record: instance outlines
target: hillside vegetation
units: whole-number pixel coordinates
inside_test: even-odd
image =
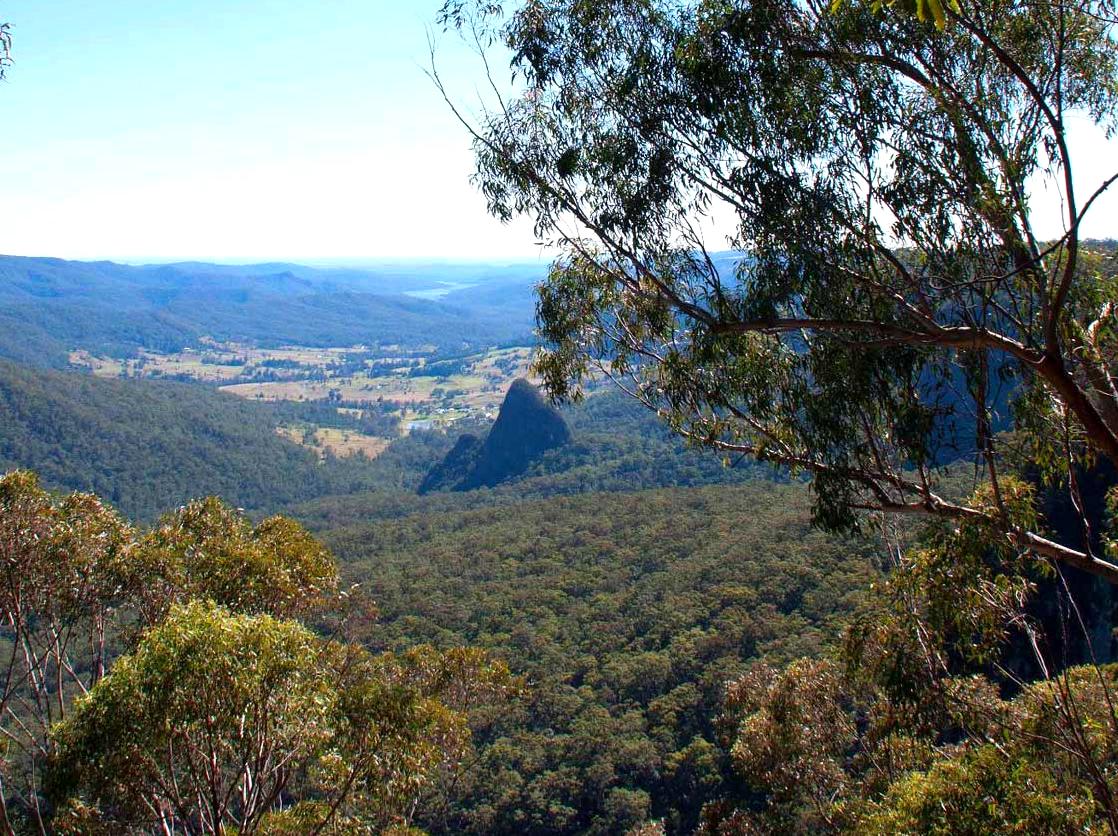
[[[0,359],[0,471],[18,467],[35,469],[50,488],[95,492],[130,516],[146,521],[200,493],[219,494],[240,507],[264,513],[295,504],[308,519],[335,520],[379,518],[384,507],[407,512],[424,507],[414,493],[429,470],[442,459],[461,433],[486,431],[485,425],[464,421],[452,433],[418,431],[392,442],[373,462],[363,456],[340,458],[301,445],[277,433],[277,427],[302,423],[359,430],[362,422],[325,404],[257,403],[195,385],[144,380],[111,380],[73,373],[36,369]],[[436,501],[457,508],[597,490],[622,490],[749,480],[758,474],[749,468],[726,469],[717,458],[689,450],[647,415],[613,394],[602,394],[565,413],[574,430],[573,443],[543,455],[520,476],[459,500]]]
[[[433,503],[395,520],[324,529],[320,534],[341,561],[344,579],[358,583],[377,603],[381,620],[362,638],[373,649],[398,649],[425,642],[446,647],[470,644],[491,650],[529,680],[531,692],[519,710],[495,719],[485,734],[480,764],[445,808],[431,813],[426,825],[438,832],[510,833],[619,833],[652,817],[693,826],[702,804],[721,792],[726,761],[712,728],[724,684],[757,658],[779,661],[818,653],[836,639],[844,621],[875,574],[872,544],[827,536],[810,528],[809,496],[802,486],[755,485],[586,495],[466,511],[439,511]],[[451,498],[432,494],[428,504]]]
[[[491,308],[483,299],[475,302],[467,290],[457,294],[455,304],[401,295],[410,290],[440,286],[440,276],[460,277],[470,282],[503,281],[531,285],[532,268],[466,272],[449,267],[410,271],[322,270],[281,263],[242,267],[191,263],[138,267],[105,262],[76,262],[57,259],[0,256],[0,356],[40,365],[65,366],[69,352],[78,348],[98,355],[129,356],[142,349],[171,353],[196,344],[203,337],[268,345],[350,346],[358,344],[431,343],[455,351],[466,345],[482,346],[528,335],[531,329],[531,305]]]
[[[670,432],[656,417],[617,391],[605,391],[560,411],[571,432],[570,444],[543,453],[525,472],[494,486],[461,491],[435,490],[416,496],[426,477],[463,438],[483,436],[489,429],[483,423],[461,422],[453,434],[421,433],[396,441],[378,461],[378,465],[391,468],[392,479],[378,485],[376,490],[343,496],[330,496],[294,505],[285,510],[318,530],[435,512],[510,506],[551,497],[606,492],[631,492],[657,488],[744,484],[756,481],[783,481],[786,474],[742,460],[728,460],[692,447]]]
[[[147,519],[200,493],[219,494],[240,507],[264,510],[333,493],[346,493],[397,484],[391,455],[378,464],[361,457],[319,460],[316,454],[276,434],[278,410],[196,386],[172,383],[103,380],[77,374],[35,370],[0,360],[0,472],[17,467],[34,468],[51,488],[95,492],[131,516]]]
[[[0,648],[0,732],[3,736],[0,828],[4,833],[135,834],[406,832],[427,787],[454,778],[470,755],[470,716],[518,689],[504,666],[471,649],[413,648],[403,655],[371,655],[359,646],[315,633],[308,622],[348,606],[332,556],[293,520],[273,516],[257,524],[213,497],[192,502],[163,516],[152,531],[135,528],[91,494],[49,495],[28,470],[0,475],[0,549],[6,569],[0,578],[0,601],[6,626]]]

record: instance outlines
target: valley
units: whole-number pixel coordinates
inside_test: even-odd
[[[791,472],[700,448],[615,388],[592,380],[585,401],[556,408],[533,386],[531,341],[409,339],[349,341],[330,325],[317,343],[235,329],[225,340],[202,333],[178,343],[70,341],[65,371],[0,358],[0,471],[32,468],[48,489],[91,491],[128,516],[136,532],[158,532],[201,507],[192,498],[214,494],[265,532],[273,525],[304,526],[333,554],[344,593],[326,619],[345,616],[347,637],[369,653],[416,659],[428,654],[481,653],[518,679],[507,706],[478,705],[471,715],[469,780],[429,786],[414,820],[432,834],[623,834],[653,820],[670,833],[694,833],[721,798],[740,799],[732,734],[724,724],[731,685],[772,666],[838,658],[883,581],[883,544],[875,531],[829,533],[817,527],[817,496]],[[945,497],[965,502],[968,468],[935,477]],[[424,308],[433,329],[456,322],[455,313]],[[165,320],[148,310],[139,334]],[[890,535],[905,541],[917,528],[897,526]]]
[[[0,292],[0,836],[1118,836],[1118,173],[1118,13],[1114,2],[879,2],[430,0],[426,3],[16,3],[0,9],[0,95],[5,113]]]
[[[394,438],[417,430],[444,429],[463,419],[492,420],[512,380],[531,377],[532,349],[526,346],[505,347],[458,355],[439,354],[433,345],[367,347],[363,346],[335,347],[289,346],[270,348],[203,338],[201,346],[167,354],[143,349],[133,358],[100,357],[79,349],[70,353],[70,364],[99,378],[166,380],[205,384],[246,400],[267,403],[321,403],[341,426],[327,426],[307,420],[277,426],[281,435],[324,454],[376,458]]]

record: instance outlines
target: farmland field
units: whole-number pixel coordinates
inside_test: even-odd
[[[358,455],[373,459],[386,449],[391,442],[390,438],[368,435],[355,431],[328,427],[324,428],[308,425],[284,425],[277,428],[277,433],[289,439],[318,452],[322,458],[329,454],[342,458]]]
[[[209,341],[203,347],[170,354],[142,351],[130,359],[101,358],[79,350],[70,354],[71,363],[101,377],[174,379],[198,382],[252,401],[280,404],[287,403],[328,407],[330,423],[324,426],[321,411],[307,421],[283,422],[276,429],[281,435],[326,455],[376,457],[394,437],[414,430],[444,427],[466,418],[494,418],[511,382],[518,377],[530,377],[531,349],[523,346],[494,349],[476,354],[451,357],[436,355],[433,346],[344,347],[316,348],[300,346],[266,349],[240,344]]]

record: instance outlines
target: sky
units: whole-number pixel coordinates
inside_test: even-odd
[[[0,253],[133,261],[190,258],[237,261],[391,258],[536,259],[540,253],[529,223],[505,226],[486,214],[484,200],[468,180],[473,169],[469,140],[426,75],[429,31],[438,37],[440,70],[469,95],[479,67],[453,36],[442,36],[433,23],[441,0],[188,0],[0,0],[0,19],[11,22],[15,62],[0,87]]]
[[[12,23],[15,62],[0,88],[0,253],[130,261],[185,259],[335,261],[391,259],[513,260],[545,258],[527,221],[505,226],[486,214],[484,200],[469,181],[473,167],[468,138],[426,76],[429,33],[437,36],[440,70],[458,96],[470,101],[481,73],[475,56],[433,26],[441,0],[96,0],[0,0],[0,19]],[[1073,127],[1072,142],[1088,163],[1080,174],[1081,191],[1118,169],[1118,146],[1085,122]],[[1099,203],[1084,232],[1097,237],[1118,236],[1118,195]],[[1059,206],[1041,199],[1040,230],[1049,235],[1059,232]]]

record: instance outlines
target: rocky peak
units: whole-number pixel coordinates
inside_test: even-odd
[[[569,444],[571,438],[569,429],[560,413],[544,399],[538,389],[527,380],[517,379],[511,386],[502,405],[497,419],[485,440],[481,442],[475,436],[463,436],[443,461],[429,472],[420,488],[421,493],[437,490],[468,490],[480,487],[491,487],[522,473],[546,451]]]

